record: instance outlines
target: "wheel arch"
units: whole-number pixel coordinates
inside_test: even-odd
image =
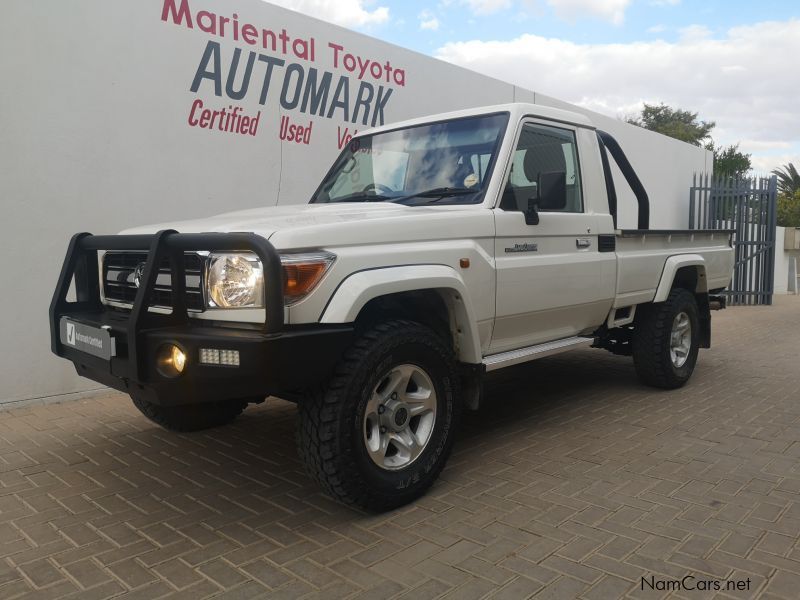
[[[705,259],[700,255],[694,254],[670,256],[665,263],[664,269],[653,302],[665,302],[671,291],[676,288],[682,288],[694,294],[698,307],[700,324],[700,348],[709,348],[711,344],[711,318],[707,284]]]
[[[443,334],[452,344],[457,358],[460,362],[477,364],[481,362],[482,357],[476,317],[464,281],[454,269],[445,265],[412,265],[365,270],[351,274],[339,286],[329,301],[320,319],[321,323],[357,323],[368,324],[375,321],[378,316],[385,318],[400,317],[418,321]]]
[[[666,300],[671,290],[678,286],[696,294],[707,294],[706,264],[704,258],[700,254],[674,255],[666,260],[653,302],[662,302]]]

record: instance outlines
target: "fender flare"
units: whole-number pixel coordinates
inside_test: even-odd
[[[465,283],[458,272],[446,265],[429,265],[431,264],[388,267],[360,271],[352,274],[342,281],[331,297],[320,318],[321,323],[353,323],[365,305],[374,298],[396,293],[432,289],[440,293],[451,316],[454,321],[454,341],[459,361],[476,364],[483,362],[476,318]]]
[[[706,292],[705,274],[706,272],[704,258],[698,254],[673,255],[666,260],[653,302],[664,302],[669,295],[678,270],[684,267],[693,266],[698,267],[698,284],[695,292]]]

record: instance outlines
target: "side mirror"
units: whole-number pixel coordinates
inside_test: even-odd
[[[531,225],[537,225],[539,222],[539,210],[563,210],[566,206],[566,173],[562,171],[560,172],[541,172],[538,177],[537,184],[537,196],[529,199],[527,211],[525,213],[526,224]]]
[[[560,172],[543,172],[539,174],[537,183],[538,197],[538,208],[542,210],[563,210],[566,206],[566,173],[562,171]]]

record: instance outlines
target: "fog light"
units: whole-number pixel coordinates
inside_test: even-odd
[[[235,350],[220,350],[220,364],[224,365],[233,366],[239,366],[240,362],[239,352]]]
[[[185,367],[186,363],[186,355],[181,348],[174,344],[164,344],[158,350],[156,362],[157,369],[162,376],[169,377],[176,377],[181,374]]]
[[[203,364],[220,364],[220,354],[218,349],[214,349],[200,348],[200,362]]]
[[[210,365],[240,366],[240,356],[239,351],[235,350],[200,348],[200,363]]]

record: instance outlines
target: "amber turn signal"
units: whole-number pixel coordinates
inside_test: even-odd
[[[286,255],[281,257],[284,275],[284,301],[287,305],[297,302],[313,290],[327,271],[335,259],[334,255],[327,253],[315,253],[311,254]]]

